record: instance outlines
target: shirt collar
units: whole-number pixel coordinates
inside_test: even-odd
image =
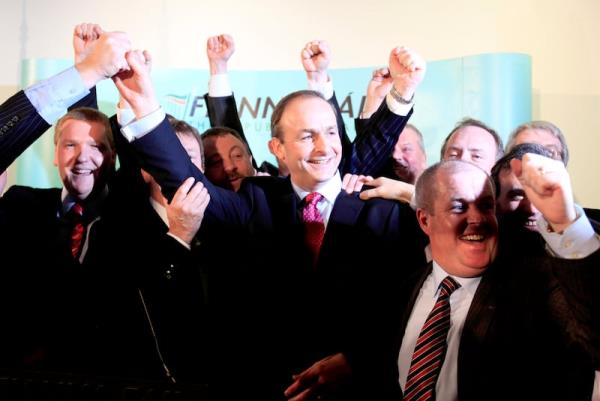
[[[307,191],[295,184],[291,181],[292,186],[299,199],[303,200],[307,195],[313,192],[318,192],[331,204],[333,204],[342,189],[342,184],[340,176],[339,171],[336,171],[335,175],[330,179],[319,187],[319,188],[312,191]]]
[[[434,297],[437,297],[437,295],[441,282],[448,276],[452,277],[455,281],[459,283],[461,287],[459,288],[467,292],[473,297],[481,280],[481,276],[465,278],[466,277],[459,277],[448,274],[436,261],[433,261],[433,267],[432,274],[434,281],[434,289],[435,287]]]
[[[98,211],[103,200],[107,197],[108,193],[108,186],[105,186],[99,195],[90,200],[86,200],[85,205],[86,210],[92,211],[89,214],[96,215]],[[80,202],[68,193],[66,188],[62,187],[61,198],[62,206],[61,210],[63,216],[72,208],[74,204]],[[88,215],[87,211],[83,215]]]

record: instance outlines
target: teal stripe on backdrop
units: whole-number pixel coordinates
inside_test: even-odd
[[[528,55],[507,53],[478,55],[448,60],[429,62],[426,77],[415,98],[415,109],[411,122],[423,132],[429,163],[439,160],[440,145],[457,121],[467,116],[479,119],[496,129],[505,141],[512,128],[531,119],[531,60]],[[269,138],[269,119],[274,106],[280,98],[292,91],[306,88],[305,74],[301,71],[231,71],[230,76],[245,132],[258,162],[274,160],[268,151],[266,143]],[[156,69],[153,76],[161,103],[167,112],[194,125],[201,132],[210,127],[202,95],[207,91],[208,71],[187,69]],[[60,182],[52,165],[53,153],[52,135],[47,133],[20,157],[12,168],[16,183],[40,187],[59,186]],[[367,84],[372,72],[372,68],[332,69],[332,77],[349,135],[354,138],[354,119],[359,114]],[[67,68],[71,62],[67,60],[34,59],[23,61],[23,87]],[[111,81],[104,81],[98,87],[99,106],[101,110],[110,115],[114,113],[118,94]]]

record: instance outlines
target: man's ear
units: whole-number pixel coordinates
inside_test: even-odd
[[[271,140],[269,148],[272,149],[272,153],[279,159],[283,160],[284,162],[286,159],[286,154],[283,143],[279,138],[275,137]]]
[[[429,214],[423,209],[419,208],[416,210],[416,214],[418,222],[421,228],[425,233],[425,234],[429,235],[430,231],[429,222],[430,222],[429,218]]]

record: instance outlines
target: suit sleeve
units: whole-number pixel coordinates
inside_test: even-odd
[[[20,91],[0,105],[0,172],[5,170],[13,161],[47,130],[50,126],[41,116],[36,110],[23,91]]]
[[[174,132],[166,117],[160,124],[149,133],[131,142],[141,167],[150,173],[160,185],[163,193],[170,200],[179,187],[187,178],[192,177],[202,182],[209,192],[211,199],[207,208],[205,216],[216,221],[234,224],[243,224],[249,219],[253,201],[253,191],[244,191],[240,194],[214,186],[192,162]]]
[[[258,169],[255,158],[245,135],[243,128],[237,109],[237,104],[234,95],[219,97],[212,97],[205,93],[204,97],[211,127],[226,127],[234,130],[238,132],[250,151],[252,158],[253,168]]]
[[[548,257],[550,264],[563,292],[569,307],[570,314],[574,322],[573,326],[568,330],[574,341],[581,344],[593,358],[597,370],[600,368],[600,271],[600,250],[583,259],[562,259]]]
[[[413,112],[412,109],[407,116],[398,115],[390,111],[385,101],[379,108],[375,113],[374,113],[366,124],[363,131],[356,137],[353,144],[351,153],[346,161],[342,172],[346,173],[370,175],[375,177],[379,176],[384,167],[387,160],[391,154],[401,132],[404,128]]]

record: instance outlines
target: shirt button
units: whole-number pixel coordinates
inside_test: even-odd
[[[568,239],[564,241],[564,245],[566,248],[570,248],[573,245],[573,241]]]

